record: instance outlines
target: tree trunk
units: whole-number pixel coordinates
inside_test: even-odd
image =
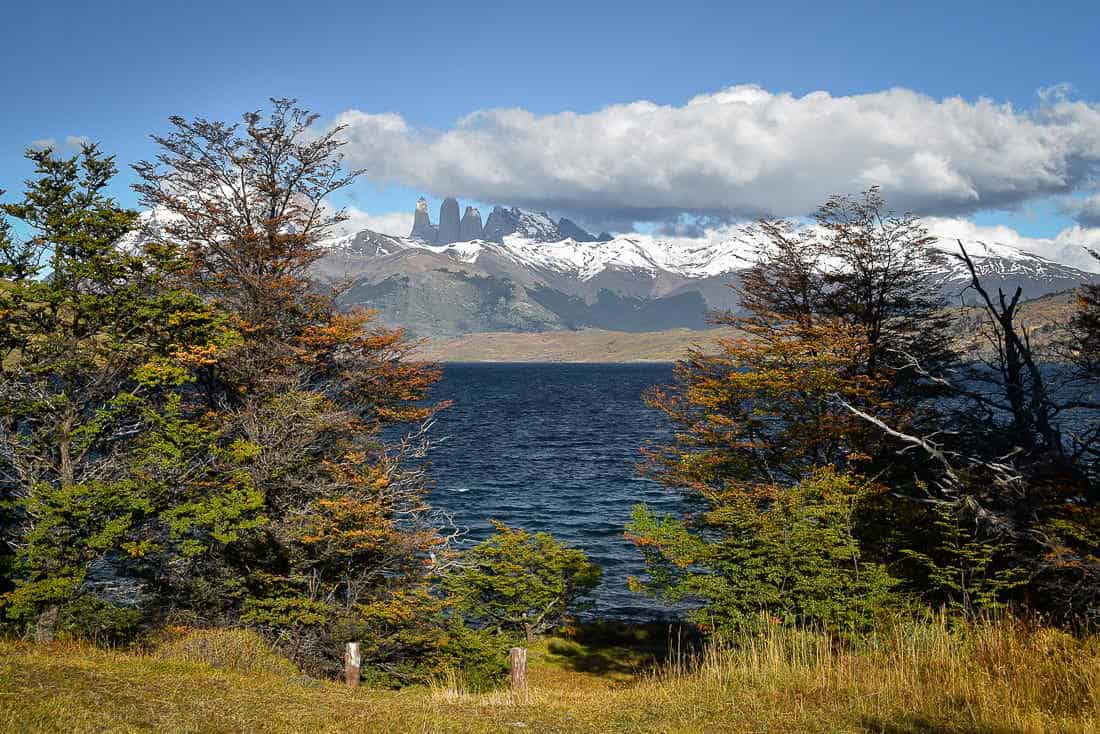
[[[75,417],[70,410],[59,425],[58,445],[59,457],[58,469],[61,485],[65,488],[72,487],[75,481],[75,471],[71,454],[72,442],[72,431],[75,421]]]

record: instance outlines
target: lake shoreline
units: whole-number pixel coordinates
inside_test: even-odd
[[[649,332],[627,332],[590,329],[537,332],[487,332],[425,339],[416,352],[416,357],[430,361],[444,363],[521,363],[544,364],[654,364],[673,363],[685,357],[691,348],[700,348],[709,353],[718,352],[718,339],[732,334],[729,328],[704,329],[677,329]]]

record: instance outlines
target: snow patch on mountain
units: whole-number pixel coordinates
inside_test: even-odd
[[[565,238],[557,223],[545,212],[532,212],[513,207],[508,209],[499,206],[494,207],[485,223],[484,236],[486,240],[502,243],[507,237],[515,235],[529,240],[547,242],[559,241]]]
[[[386,256],[408,249],[427,251],[470,266],[486,258],[537,274],[558,276],[584,283],[610,271],[657,279],[665,273],[690,280],[724,277],[752,266],[767,243],[753,223],[726,226],[714,240],[669,237],[635,233],[616,236],[606,241],[584,241],[560,236],[559,226],[547,214],[495,207],[485,226],[485,238],[436,245],[415,237],[403,238],[365,231],[323,242],[330,251],[349,253],[362,257]],[[1014,279],[1026,279],[1033,284],[1050,283],[1050,291],[1063,289],[1073,282],[1090,282],[1094,275],[1003,243],[975,240],[964,243],[977,268],[979,276],[996,278],[1005,283]],[[958,242],[952,238],[940,238],[932,246],[946,254],[932,275],[950,286],[966,286],[970,276],[958,256]]]
[[[967,241],[962,243],[974,263],[978,276],[1001,276],[1007,278],[1028,277],[1039,281],[1072,280],[1087,282],[1093,278],[1090,274],[1073,267],[1056,262],[1002,243],[978,241]],[[958,256],[960,252],[958,240],[941,238],[934,243],[934,247],[947,254],[941,267],[943,274],[948,281],[969,282],[970,276],[966,266]]]

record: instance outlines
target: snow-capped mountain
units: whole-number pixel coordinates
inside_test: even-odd
[[[975,264],[977,273],[984,287],[994,293],[998,287],[1010,295],[1017,285],[1023,290],[1023,299],[1029,299],[1069,289],[1086,282],[1096,282],[1098,276],[1004,244],[979,241],[969,241],[961,243]],[[957,256],[959,252],[959,241],[943,239],[936,243],[936,247],[947,254],[942,266],[942,276],[949,294],[963,290],[970,282],[970,276],[963,262]]]
[[[496,241],[487,238],[432,244],[419,237],[398,237],[365,231],[324,242],[328,254],[317,267],[323,277],[348,279],[354,284],[342,299],[348,305],[362,305],[378,309],[384,322],[404,325],[424,334],[456,334],[477,331],[532,331],[563,328],[597,327],[617,330],[646,331],[677,327],[704,328],[708,310],[738,308],[736,292],[728,286],[737,282],[739,273],[752,265],[764,243],[752,225],[731,227],[716,241],[629,234],[594,242],[562,236],[562,224],[544,214],[496,207],[482,232],[487,235],[498,211],[514,229]],[[1022,288],[1025,299],[1061,291],[1098,279],[1094,275],[1000,243],[965,242],[983,283],[989,290]],[[964,294],[970,277],[957,257],[958,243],[945,239],[936,245],[946,254],[936,274],[949,298],[971,300]]]
[[[546,212],[528,212],[514,207],[507,209],[497,206],[491,211],[485,225],[483,238],[490,241],[503,242],[505,237],[515,235],[525,239],[540,241],[551,241],[564,239],[557,223]]]
[[[633,234],[595,238],[572,222],[514,208],[495,207],[478,238],[440,243],[440,232],[474,234],[481,217],[471,206],[459,222],[457,202],[451,199],[446,206],[448,220],[441,228],[431,223],[425,203],[418,202],[413,232],[407,238],[365,230],[321,242],[326,254],[314,267],[318,278],[352,284],[342,297],[344,306],[360,305],[377,309],[384,323],[407,326],[415,333],[450,335],[481,331],[534,331],[591,327],[625,331],[650,331],[678,327],[705,328],[708,310],[737,310],[736,284],[740,273],[754,263],[764,242],[753,225],[729,227],[715,241]],[[1086,282],[1100,282],[1099,276],[999,243],[970,241],[963,244],[975,262],[982,284],[994,294],[998,288],[1010,293],[1020,286],[1025,300],[1070,289]],[[968,273],[957,257],[958,242],[946,238],[935,245],[946,254],[933,276],[942,281],[945,294],[956,302],[973,302]],[[142,218],[142,227],[122,241],[129,248],[159,232],[170,219],[148,212]],[[577,238],[562,235],[576,228]]]

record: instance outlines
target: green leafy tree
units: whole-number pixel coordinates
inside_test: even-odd
[[[547,532],[531,533],[494,521],[495,534],[462,554],[458,566],[445,577],[445,586],[456,609],[474,624],[487,629],[522,634],[528,640],[561,624],[579,601],[597,585],[601,577],[601,568],[590,562],[584,551],[564,545]]]
[[[437,570],[447,558],[446,541],[427,501],[428,479],[420,464],[427,442],[424,425],[439,407],[425,401],[439,370],[409,358],[413,347],[402,331],[378,327],[368,312],[343,313],[336,306],[335,295],[311,278],[311,268],[325,253],[321,244],[346,217],[326,200],[356,176],[342,167],[339,128],[317,136],[311,131],[317,117],[289,100],[273,100],[270,111],[245,113],[240,124],[174,117],[170,133],[153,138],[160,149],[155,161],[136,164],[142,201],[161,218],[147,237],[179,247],[188,261],[180,281],[224,311],[241,340],[205,365],[183,408],[216,437],[218,450],[180,482],[170,525],[178,556],[163,577],[162,597],[174,599],[180,613],[207,624],[245,624],[259,629],[309,672],[337,672],[345,640],[356,639],[379,643],[365,650],[367,666],[397,680],[415,680],[440,652],[442,611],[431,590]]]
[[[94,145],[85,145],[78,157],[58,158],[48,149],[27,152],[37,168],[20,202],[0,205],[0,211],[29,235],[17,238],[9,225],[0,230],[0,480],[7,512],[6,541],[17,550],[11,569],[14,585],[2,599],[9,618],[36,621],[38,638],[49,640],[66,608],[97,591],[88,574],[94,565],[120,579],[146,577],[146,560],[162,548],[154,528],[169,488],[140,467],[183,386],[193,378],[196,356],[214,353],[231,338],[217,313],[193,294],[167,284],[179,263],[170,249],[126,247],[119,245],[136,224],[136,213],[120,209],[105,191],[116,170],[112,158],[103,156]],[[132,595],[122,602],[134,607],[138,599]],[[99,599],[99,609],[113,601]],[[85,601],[85,610],[98,603]]]
[[[902,553],[917,564],[926,576],[921,586],[933,603],[944,604],[970,618],[1003,608],[1005,599],[1010,597],[1013,590],[1025,585],[1029,581],[1027,569],[1008,565],[1005,561],[1011,552],[1011,543],[994,535],[968,511],[964,502],[936,503],[929,512],[932,539],[925,551],[904,548]]]
[[[819,626],[842,632],[859,632],[871,627],[876,615],[892,602],[894,581],[882,565],[863,560],[853,521],[859,505],[870,494],[867,486],[833,470],[823,468],[793,487],[760,487],[752,494],[732,492],[721,502],[713,503],[694,521],[652,514],[643,504],[636,507],[626,535],[640,547],[645,557],[647,577],[631,579],[632,589],[675,602],[691,602],[694,607],[691,616],[706,629],[722,632],[747,629],[765,622]]]

